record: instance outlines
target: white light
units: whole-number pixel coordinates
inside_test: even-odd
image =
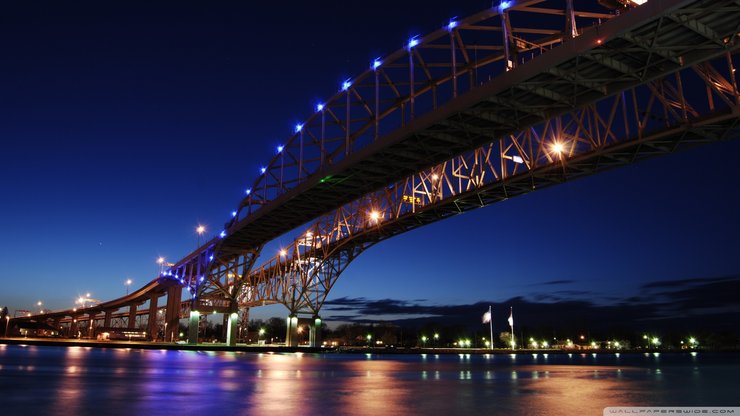
[[[369,215],[371,220],[374,222],[378,222],[381,217],[381,214],[377,211],[371,211]]]
[[[458,26],[458,22],[456,20],[452,19],[448,22],[447,29],[451,31],[452,30],[456,27]]]
[[[419,44],[419,40],[418,37],[414,36],[408,42],[408,49],[411,49]]]
[[[214,260],[213,259],[213,255],[210,255],[209,258],[210,261]],[[223,231],[222,232],[223,234]]]
[[[499,5],[499,10],[502,11],[503,11],[511,7],[511,1],[502,1]]]
[[[320,103],[316,105],[316,110],[317,112],[321,112],[324,108],[324,105]]]
[[[348,79],[342,83],[342,90],[345,91],[349,89],[351,85],[352,85],[350,80]]]
[[[232,211],[231,215],[233,216],[231,217],[236,217],[237,215],[237,211]]]
[[[521,164],[524,162],[522,158],[519,156],[512,156],[512,161],[516,163]]]
[[[245,190],[246,195],[250,195],[251,193],[251,187],[250,189],[246,189],[246,192]]]
[[[221,231],[219,235],[222,239],[223,238],[226,236],[226,231]]]
[[[277,146],[277,152],[280,153],[283,151],[284,147],[281,145],[279,146]]]
[[[285,249],[281,249],[279,252],[279,254],[281,257],[285,257],[287,255],[287,251]]]
[[[266,171],[266,167],[261,167],[260,170],[260,171],[263,175]]]
[[[372,66],[373,70],[378,70],[376,69],[382,65],[382,61],[378,58],[376,58],[373,62]]]
[[[563,144],[559,142],[556,142],[551,145],[551,149],[554,153],[558,153],[559,154],[563,152],[564,148]]]
[[[301,131],[303,127],[303,124],[296,124],[295,128],[295,132],[297,133]]]

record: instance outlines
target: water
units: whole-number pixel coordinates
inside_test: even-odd
[[[51,415],[178,415],[196,414],[209,416],[238,414],[271,415],[400,415],[413,414],[600,415],[606,406],[740,406],[739,384],[740,355],[704,353],[648,354],[617,354],[459,355],[356,355],[334,354],[201,352],[0,345],[0,415]]]

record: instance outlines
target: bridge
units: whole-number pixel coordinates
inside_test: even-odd
[[[315,112],[298,126],[258,176],[218,235],[166,268],[148,284],[125,296],[91,306],[15,318],[48,322],[71,333],[118,325],[133,328],[146,326],[151,339],[178,340],[180,318],[189,318],[188,342],[197,344],[200,313],[223,313],[228,345],[235,345],[239,314],[248,315],[249,308],[278,303],[288,307],[286,344],[296,346],[299,315],[312,321],[311,345],[319,345],[320,310],[337,279],[364,250],[395,235],[468,211],[566,181],[696,145],[739,137],[740,97],[735,76],[740,16],[740,4],[733,0],[599,0],[575,9],[573,0],[506,1],[423,36],[409,39],[405,47],[370,63],[368,70],[344,82],[338,92],[315,108]],[[298,233],[292,243],[258,264],[265,244],[290,232]]]

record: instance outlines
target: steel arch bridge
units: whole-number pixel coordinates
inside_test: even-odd
[[[127,296],[87,308],[30,316],[72,326],[83,321],[92,329],[99,320],[106,328],[119,317],[120,324],[135,328],[137,316],[147,317],[149,335],[155,339],[163,316],[165,340],[175,340],[179,318],[190,316],[189,342],[197,342],[198,310],[224,312],[229,321],[227,343],[235,344],[238,311],[270,303],[282,303],[289,309],[287,345],[296,345],[297,314],[310,314],[318,325],[321,307],[335,282],[351,262],[366,249],[390,237],[460,213],[555,184],[685,147],[739,137],[740,96],[735,76],[740,28],[740,2],[732,0],[603,0],[575,9],[572,0],[507,1],[464,19],[450,21],[447,26],[425,36],[410,39],[405,47],[373,62],[367,71],[343,83],[340,90],[317,109],[287,140],[246,193],[221,233],[171,266],[144,287]],[[264,244],[304,225],[309,224],[285,250],[257,265]],[[167,306],[157,307],[159,297],[167,295]],[[191,300],[180,300],[185,289]]]

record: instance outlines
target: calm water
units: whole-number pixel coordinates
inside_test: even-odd
[[[272,415],[312,415],[316,414],[389,415],[414,414],[601,415],[603,407],[638,405],[740,406],[740,356],[728,354],[656,354],[490,355],[387,355],[293,354],[163,351],[0,345],[0,415],[85,415],[102,414],[149,415],[196,414],[208,416],[237,414]]]

